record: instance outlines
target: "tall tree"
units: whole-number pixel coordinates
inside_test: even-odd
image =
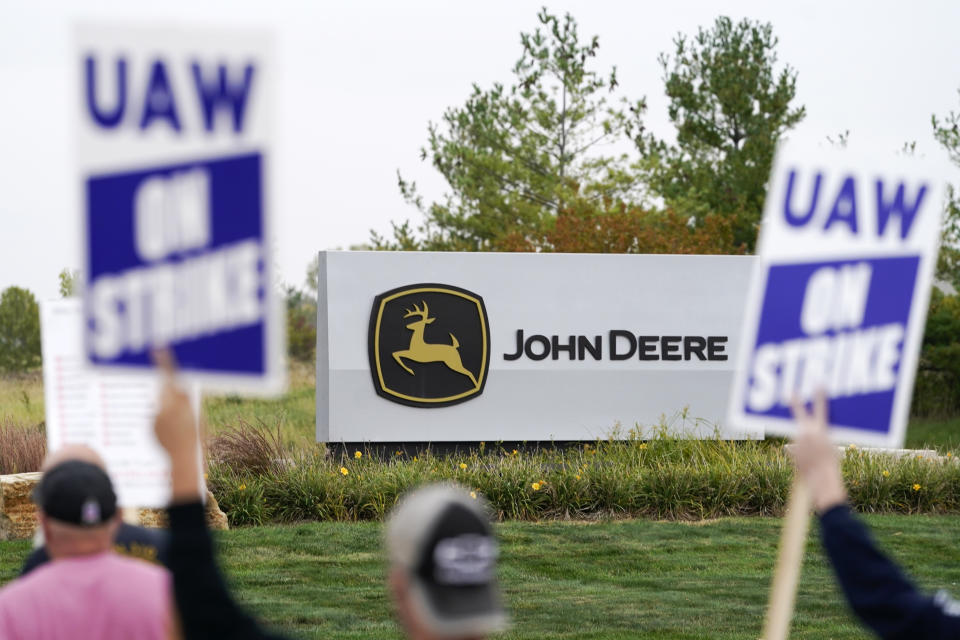
[[[952,283],[960,291],[960,185],[952,184],[948,187],[948,198],[941,240],[941,247],[937,268],[937,277]],[[931,119],[935,137],[945,149],[954,164],[960,167],[960,112],[951,111],[947,116],[939,118],[934,114]]]
[[[475,85],[464,106],[447,109],[440,125],[430,123],[427,145],[421,149],[421,158],[430,161],[446,180],[450,190],[440,201],[427,204],[415,184],[397,175],[401,195],[425,215],[417,233],[406,223],[393,225],[392,238],[387,239],[372,231],[372,243],[376,248],[450,250],[502,250],[504,237],[537,239],[553,226],[558,212],[572,206],[583,207],[599,201],[624,197],[637,187],[637,179],[628,171],[626,155],[603,155],[603,147],[639,135],[639,118],[644,109],[643,101],[612,100],[617,84],[616,68],[602,74],[591,67],[600,45],[596,35],[584,44],[579,38],[576,21],[569,13],[561,19],[544,9],[538,15],[541,28],[520,35],[522,55],[512,70],[516,80],[510,88],[498,83],[488,90]]]
[[[676,142],[671,144],[651,134],[640,138],[641,168],[651,190],[677,211],[693,217],[699,225],[709,213],[733,217],[735,240],[753,251],[776,143],[783,134],[804,118],[805,107],[790,107],[796,92],[796,72],[788,66],[776,73],[776,39],[771,25],[747,20],[734,23],[729,17],[718,17],[710,29],[701,28],[692,40],[681,34],[674,39],[674,55],[662,54],[659,59],[669,100],[669,116],[676,129]]]
[[[4,371],[21,372],[39,366],[41,362],[39,309],[33,293],[20,287],[7,287],[0,296],[0,370]]]
[[[59,286],[59,292],[62,298],[70,297],[77,295],[78,284],[80,280],[80,270],[65,268],[58,274]]]

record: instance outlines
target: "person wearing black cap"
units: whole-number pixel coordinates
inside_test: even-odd
[[[164,530],[146,528],[122,522],[118,527],[113,547],[118,553],[150,562],[165,565],[167,557],[167,534]],[[42,469],[45,472],[65,461],[76,460],[87,462],[104,470],[105,466],[103,459],[91,447],[75,444],[66,444],[46,457]],[[26,559],[20,573],[22,577],[48,562],[50,557],[44,544],[34,549]],[[42,537],[42,531],[38,529],[38,537]]]
[[[52,561],[0,590],[0,638],[7,640],[56,640],[81,637],[109,640],[125,638],[160,640],[176,635],[170,592],[170,576],[165,569],[116,554],[112,549],[120,518],[112,485],[105,471],[96,465],[82,460],[67,460],[47,469],[35,491],[38,516]]]
[[[409,495],[399,503],[388,522],[386,540],[390,562],[390,588],[402,626],[413,640],[472,640],[504,628],[507,622],[494,575],[497,551],[490,524],[482,505],[460,489],[447,485],[424,488]],[[155,422],[156,437],[171,458],[172,502],[168,509],[171,536],[170,559],[175,598],[185,639],[222,638],[253,640],[282,638],[267,631],[237,605],[227,589],[215,561],[212,542],[200,500],[197,462],[197,428],[187,395],[175,385],[172,356],[167,352],[154,355],[166,378]]]

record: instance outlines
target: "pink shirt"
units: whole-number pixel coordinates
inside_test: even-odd
[[[84,639],[121,640],[165,640],[168,636],[172,596],[171,578],[168,571],[140,560],[123,557],[111,551],[94,555],[55,560],[10,583],[0,591],[0,637],[4,640],[77,640]]]

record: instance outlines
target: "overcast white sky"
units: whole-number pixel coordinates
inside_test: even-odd
[[[79,96],[69,95],[70,27],[75,21],[176,22],[206,26],[259,26],[274,29],[278,43],[276,197],[277,260],[283,280],[301,285],[306,264],[317,250],[365,242],[371,228],[387,232],[390,220],[419,219],[419,213],[405,205],[396,190],[396,170],[417,181],[428,195],[439,196],[445,185],[430,166],[418,160],[428,121],[438,121],[446,107],[462,104],[474,83],[510,82],[510,69],[519,55],[519,33],[536,27],[536,13],[543,1],[429,2],[317,2],[168,0],[162,3],[71,1],[0,2],[0,289],[13,284],[29,288],[42,298],[57,296],[57,274],[63,267],[79,267],[80,210],[69,120]],[[602,2],[595,0],[548,3],[554,13],[570,12],[578,19],[582,38],[600,35],[599,70],[617,64],[623,96],[648,98],[647,127],[660,135],[671,135],[657,55],[669,49],[676,32],[692,33],[721,14],[770,21],[780,39],[779,57],[799,71],[797,103],[807,106],[808,116],[792,135],[818,140],[849,128],[853,140],[869,137],[895,148],[916,139],[920,153],[934,150],[929,116],[960,109],[960,49],[955,42],[960,13],[959,2],[758,2],[742,1]]]

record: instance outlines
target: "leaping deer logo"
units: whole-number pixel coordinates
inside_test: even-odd
[[[425,301],[420,301],[423,306],[422,311],[415,303],[413,311],[407,309],[403,318],[420,317],[405,327],[413,332],[408,349],[393,352],[392,356],[399,365],[411,375],[416,375],[414,371],[405,364],[404,359],[420,363],[443,362],[450,370],[468,377],[472,382],[475,389],[480,387],[473,373],[463,366],[459,350],[459,343],[454,334],[450,332],[451,344],[433,343],[427,343],[424,339],[424,330],[426,325],[434,322],[436,318],[430,318],[428,307]]]

